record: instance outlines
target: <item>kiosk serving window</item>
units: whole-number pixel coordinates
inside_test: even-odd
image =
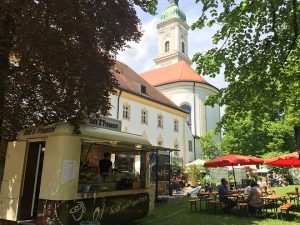
[[[83,143],[82,147],[80,165],[78,192],[91,192],[112,191],[128,189],[136,189],[145,187],[145,153],[141,151],[137,150],[133,147],[127,147],[115,145],[108,145],[93,143]],[[99,161],[106,158],[104,166],[103,163],[99,166]],[[106,171],[100,171],[100,167],[103,170],[103,166]]]

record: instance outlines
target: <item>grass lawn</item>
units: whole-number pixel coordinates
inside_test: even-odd
[[[300,212],[299,208],[294,210],[298,211],[293,213],[293,215],[287,220],[276,219],[276,214],[269,215],[267,219],[249,218],[249,217],[237,215],[235,211],[230,214],[225,214],[221,212],[214,213],[210,213],[203,211],[194,213],[190,211],[190,204],[187,202],[188,198],[184,197],[183,198],[171,199],[167,202],[162,202],[156,204],[154,212],[150,215],[143,219],[137,222],[138,225],[144,225],[148,224],[155,225],[299,225],[300,221]],[[295,186],[289,186],[287,187],[279,187],[273,189],[279,194],[284,194],[295,189]],[[300,184],[299,187],[300,190]]]

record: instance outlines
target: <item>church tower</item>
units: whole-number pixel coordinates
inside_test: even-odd
[[[157,68],[163,67],[169,65],[180,62],[180,61],[184,60],[190,64],[192,64],[188,56],[188,33],[189,27],[186,22],[186,16],[184,12],[180,10],[178,4],[178,0],[169,0],[169,4],[167,8],[162,13],[160,22],[157,26],[159,33],[159,56],[154,60],[156,64]]]

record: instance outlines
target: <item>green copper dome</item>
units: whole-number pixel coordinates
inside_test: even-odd
[[[169,0],[169,5],[166,10],[163,11],[161,17],[161,22],[164,22],[169,20],[172,19],[177,18],[175,19],[180,19],[185,22],[186,22],[186,17],[185,13],[181,10],[179,8],[178,4],[178,0]]]

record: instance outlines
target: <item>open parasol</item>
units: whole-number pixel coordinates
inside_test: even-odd
[[[294,152],[292,153],[286,154],[272,158],[268,159],[265,160],[265,164],[272,166],[287,167],[300,167],[300,163],[299,154],[298,152]]]
[[[204,162],[204,167],[219,167],[232,166],[233,170],[233,172],[235,187],[236,189],[236,181],[235,177],[234,168],[233,166],[242,165],[249,165],[260,164],[264,162],[264,160],[263,159],[251,156],[242,155],[234,154],[228,154],[230,155],[226,155],[218,157],[212,160],[210,160],[205,163]]]

